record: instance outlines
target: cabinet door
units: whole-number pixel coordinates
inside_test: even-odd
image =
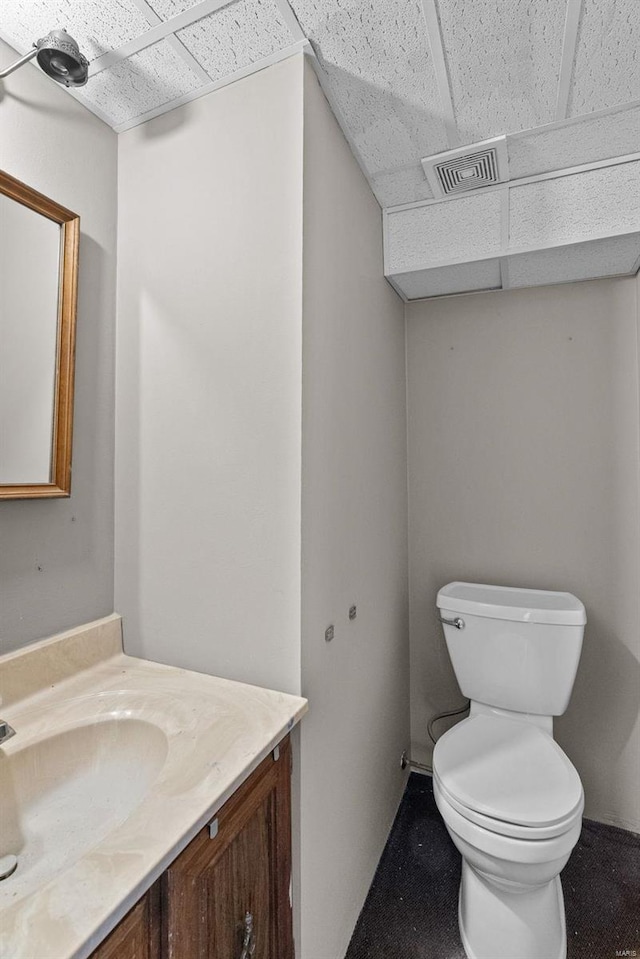
[[[91,959],[160,959],[160,879],[138,902],[91,956]]]
[[[163,943],[167,959],[294,959],[290,899],[290,748],[288,740],[281,744],[279,759],[269,756],[217,814],[217,833],[212,836],[207,825],[163,875]]]

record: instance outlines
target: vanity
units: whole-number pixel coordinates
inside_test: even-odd
[[[293,959],[290,882],[291,878],[290,731],[308,708],[303,698],[129,657],[122,652],[121,618],[115,615],[0,657],[1,716],[17,733],[0,746],[0,856],[16,856],[18,868],[0,883],[0,959],[238,959]]]

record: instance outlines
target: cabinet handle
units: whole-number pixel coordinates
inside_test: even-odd
[[[246,912],[244,919],[244,934],[241,954],[239,959],[251,959],[255,952],[256,944],[253,927],[253,917],[250,912]]]

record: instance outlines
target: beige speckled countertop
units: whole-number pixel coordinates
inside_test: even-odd
[[[114,615],[0,658],[0,716],[14,727],[17,735],[0,748],[0,854],[17,853],[19,864],[15,874],[0,883],[0,959],[85,959],[304,713],[308,704],[302,698],[129,657],[122,653],[121,620]]]

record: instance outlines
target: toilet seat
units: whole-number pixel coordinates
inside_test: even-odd
[[[584,806],[584,799],[565,817],[553,824],[541,827],[529,827],[486,816],[460,803],[444,786],[434,770],[434,782],[443,798],[449,805],[468,821],[496,834],[513,838],[534,841],[554,838],[571,830],[577,821],[580,821]]]
[[[581,817],[576,818],[571,828],[557,836],[534,841],[501,834],[478,825],[455,809],[442,794],[438,784],[434,781],[434,798],[448,831],[456,836],[458,849],[469,858],[470,849],[475,849],[476,862],[474,867],[491,874],[521,864],[548,866],[567,856],[577,841],[581,830]],[[493,864],[477,862],[478,852],[493,857]],[[465,849],[461,847],[460,840],[467,844]]]
[[[577,772],[567,757],[549,734],[533,724],[495,715],[480,714],[468,718],[445,733],[435,746],[433,761],[434,777],[445,799],[457,812],[468,820],[493,832],[514,838],[540,840],[557,836],[570,829],[581,816],[584,803],[582,786]]]

